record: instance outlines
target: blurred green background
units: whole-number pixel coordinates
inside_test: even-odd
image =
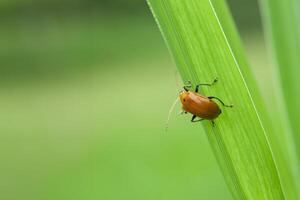
[[[0,153],[1,160],[0,171],[0,198],[7,200],[35,200],[54,199],[58,200],[93,199],[104,200],[127,199],[133,200],[150,199],[178,200],[187,199],[232,199],[226,186],[200,124],[190,124],[190,116],[179,116],[179,105],[171,118],[169,131],[164,133],[165,123],[169,108],[178,94],[176,82],[176,69],[145,1],[139,0],[87,0],[43,0],[5,0],[0,2]],[[270,88],[266,76],[269,72],[263,40],[261,35],[259,15],[256,2],[246,0],[237,2],[232,0],[229,3],[246,45],[248,54],[258,80],[266,97]]]

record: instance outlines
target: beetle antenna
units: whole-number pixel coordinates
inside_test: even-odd
[[[178,101],[179,101],[179,97],[177,97],[173,103],[169,110],[168,117],[166,122],[165,131],[166,133],[168,130],[168,128],[170,117],[172,113],[172,112],[174,109]]]
[[[175,80],[178,92],[179,90],[180,92],[182,87],[180,85],[179,74],[177,70],[175,70]]]

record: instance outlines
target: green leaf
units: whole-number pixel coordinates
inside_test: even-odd
[[[300,1],[296,0],[260,0],[264,26],[269,46],[272,53],[274,72],[273,76],[274,82],[274,96],[269,103],[272,107],[267,108],[277,115],[272,115],[273,124],[277,126],[276,136],[273,137],[277,142],[278,157],[276,155],[278,167],[280,170],[280,175],[287,199],[300,199],[300,174],[299,170],[300,142],[300,123],[298,122],[300,117],[300,106],[298,102],[300,101],[300,95],[298,87],[298,75],[300,72],[300,59],[299,55],[300,49]]]
[[[300,144],[300,133],[300,125],[299,121],[300,113],[300,103],[299,105],[300,95],[298,85],[299,84],[300,62],[300,58],[299,54],[300,50],[300,1],[296,0],[261,0],[266,31],[273,53],[273,57],[275,62],[278,67],[280,83],[283,87],[284,100],[287,108],[293,131],[297,140],[297,143]]]
[[[256,107],[263,108],[261,99],[256,89],[256,85],[246,61],[239,39],[224,1],[218,0],[214,1],[206,0],[149,0],[150,6],[163,34],[165,40],[172,54],[178,69],[184,81],[191,80],[194,84],[212,81],[215,77],[219,77],[219,82],[211,88],[202,88],[202,93],[208,96],[216,96],[222,99],[225,103],[234,104],[234,108],[222,108],[223,112],[215,121],[217,126],[213,127],[209,121],[203,123],[205,131],[216,156],[230,190],[235,199],[284,199],[280,181],[263,125],[267,114],[263,113],[261,119]],[[261,113],[265,109],[259,109]],[[272,129],[268,126],[267,130]]]

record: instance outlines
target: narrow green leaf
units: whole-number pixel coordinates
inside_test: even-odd
[[[204,82],[211,82],[215,77],[219,77],[219,82],[214,86],[210,88],[203,88],[202,92],[206,95],[211,96],[217,96],[225,102],[234,104],[234,109],[228,109],[224,108],[222,114],[216,121],[216,126],[212,127],[211,123],[207,121],[203,123],[209,140],[219,163],[232,194],[235,199],[284,199],[283,193],[277,171],[262,122],[255,106],[256,101],[261,101],[257,94],[251,94],[256,86],[254,81],[247,64],[239,40],[238,35],[232,25],[232,21],[225,5],[222,1],[198,0],[149,0],[149,3],[156,18],[169,48],[177,65],[179,71],[184,81],[191,80],[194,84]],[[224,28],[221,24],[225,24]],[[251,87],[247,86],[251,83]]]
[[[300,199],[300,174],[299,170],[300,148],[300,123],[298,123],[300,116],[300,106],[298,102],[300,101],[300,94],[298,88],[298,75],[300,72],[300,59],[299,55],[300,49],[300,1],[296,0],[260,0],[264,26],[269,46],[272,53],[274,71],[273,78],[275,83],[274,90],[275,99],[273,99],[272,108],[268,109],[277,114],[272,116],[272,119],[277,127],[276,135],[274,138],[277,142],[277,149],[279,153],[276,160],[280,171],[280,175],[287,199]]]
[[[266,31],[274,54],[274,60],[277,65],[279,70],[279,74],[283,88],[283,92],[286,106],[288,109],[289,118],[298,144],[300,144],[300,125],[299,121],[300,113],[300,106],[299,102],[300,98],[300,94],[298,86],[299,82],[300,64],[300,58],[299,54],[300,50],[300,1],[296,0],[261,0]]]

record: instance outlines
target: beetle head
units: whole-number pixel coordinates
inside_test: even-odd
[[[180,100],[182,104],[185,104],[187,101],[189,97],[189,92],[185,91],[181,91],[179,95]]]

